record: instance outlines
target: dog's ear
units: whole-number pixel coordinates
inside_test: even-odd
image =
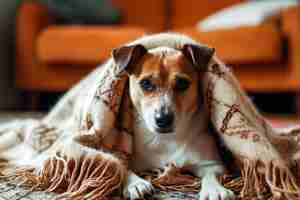
[[[215,49],[210,47],[197,45],[193,44],[185,44],[182,49],[182,52],[191,63],[200,70],[205,70],[209,62],[213,56],[215,51]]]
[[[120,71],[124,71],[125,70],[129,72],[132,70],[130,70],[130,66],[131,66],[137,62],[140,58],[144,56],[147,52],[146,48],[142,45],[138,44],[137,45],[125,46],[123,46],[119,48],[113,49],[112,54],[113,59],[117,66],[119,67]]]

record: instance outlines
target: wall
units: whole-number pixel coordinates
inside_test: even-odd
[[[18,103],[18,93],[14,85],[14,23],[17,4],[18,0],[0,0],[0,109],[10,109],[15,108]]]

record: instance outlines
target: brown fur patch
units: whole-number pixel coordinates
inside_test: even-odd
[[[173,90],[176,106],[176,112],[186,113],[194,112],[198,109],[199,93],[199,77],[198,72],[195,68],[185,57],[181,52],[171,52],[166,53],[147,53],[138,64],[135,69],[132,75],[135,81],[135,86],[134,86],[137,90],[140,89],[141,94],[133,98],[148,98],[155,97],[163,94],[163,92]],[[179,91],[175,89],[176,83],[176,77],[181,77],[187,79],[190,83],[189,88],[185,91]],[[139,81],[145,79],[149,79],[156,87],[155,91],[144,91],[140,88]],[[138,101],[137,99],[132,101]]]

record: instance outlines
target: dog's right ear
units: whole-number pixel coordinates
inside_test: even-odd
[[[135,64],[141,58],[147,53],[147,49],[142,45],[138,44],[137,45],[125,46],[123,46],[119,48],[114,49],[112,52],[112,56],[115,63],[119,68],[121,72],[122,71],[127,70],[125,71],[130,72],[132,71],[131,66]]]

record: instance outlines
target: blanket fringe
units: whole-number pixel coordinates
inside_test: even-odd
[[[264,173],[259,173],[260,165],[261,164],[257,161],[251,161],[246,159],[243,163],[243,167],[241,171],[242,187],[240,191],[240,195],[242,199],[246,199],[246,198],[250,199],[255,197],[259,199],[268,199],[272,196],[269,189],[267,183],[266,185],[265,177]]]
[[[260,161],[249,160],[245,159],[243,162],[241,173],[235,174],[226,174],[220,177],[221,184],[226,188],[232,190],[237,195],[237,199],[248,200],[258,199],[269,200],[276,200],[280,199],[291,200],[296,200],[300,199],[300,190],[296,180],[290,169],[279,163],[273,162],[266,164]],[[165,175],[162,172],[154,174],[143,174],[143,177],[150,179],[155,187],[161,190],[168,191],[191,192],[199,192],[201,188],[201,180],[193,176],[181,174],[181,170],[175,167],[171,172]],[[164,175],[162,177],[158,174]]]
[[[280,199],[295,200],[300,199],[300,190],[296,180],[290,169],[282,164],[277,162],[273,161],[269,163],[264,163],[260,161],[254,161],[245,159],[243,163],[243,167],[241,173],[241,178],[237,177],[232,180],[228,179],[229,182],[223,182],[224,186],[236,192],[238,192],[241,199],[264,199],[275,200]],[[232,188],[234,185],[239,187]]]
[[[55,197],[55,200],[70,199],[87,199],[91,200],[102,199],[107,199],[113,192],[120,188],[125,176],[125,169],[120,160],[120,162],[104,158],[100,155],[95,155],[91,156],[83,155],[79,159],[69,158],[65,156],[56,156],[51,158],[46,161],[42,169],[38,172],[34,169],[18,169],[12,174],[5,177],[23,184],[23,186],[28,186],[32,188],[49,192],[57,192],[62,194]]]
[[[70,199],[89,199],[93,200],[100,199],[107,199],[111,196],[113,192],[120,188],[125,176],[125,168],[121,161],[117,161],[104,158],[99,155],[91,156],[83,155],[78,159],[56,156],[46,161],[42,170],[38,172],[34,169],[18,169],[10,176],[6,176],[7,179],[15,181],[36,190],[37,189],[52,192],[57,192],[62,193],[55,198],[55,200]],[[226,174],[220,177],[220,182],[226,188],[231,190],[237,195],[237,199],[250,200],[256,199],[271,200],[277,200],[281,199],[290,200],[300,200],[300,189],[296,180],[290,169],[277,162],[264,163],[260,161],[246,160],[243,161],[243,166],[240,174]],[[157,173],[146,173],[140,174],[145,178],[150,180],[156,188],[164,191],[197,192],[201,189],[201,180],[193,176],[185,174],[178,168],[175,167],[166,173],[159,172]]]
[[[274,199],[282,199],[282,196],[283,197],[289,200],[300,200],[300,189],[295,178],[290,169],[274,162],[270,162],[266,167],[266,182],[268,185],[274,197]]]
[[[165,168],[163,173],[159,172],[157,177],[152,180],[152,184],[157,188],[164,191],[171,191],[190,192],[195,192],[199,191],[201,184],[201,183],[200,179],[187,174],[182,173],[182,169],[178,168],[173,164]]]

